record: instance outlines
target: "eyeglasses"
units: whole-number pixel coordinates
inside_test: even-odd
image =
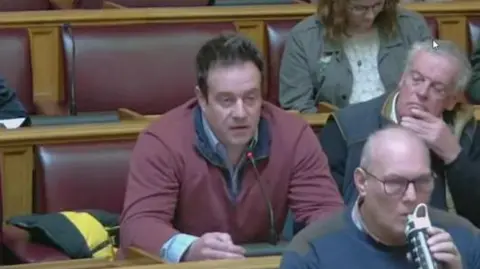
[[[392,178],[387,180],[383,180],[374,175],[365,169],[364,168],[360,168],[364,173],[382,183],[385,193],[389,195],[401,196],[405,193],[409,185],[412,184],[414,185],[416,191],[420,193],[426,193],[432,191],[434,186],[434,181],[436,177],[434,173],[432,173],[428,176],[420,177],[415,179],[397,178]]]
[[[360,14],[365,14],[371,9],[373,13],[377,13],[383,10],[384,4],[384,2],[380,2],[382,3],[377,3],[373,5],[369,6],[359,5],[350,5],[350,10],[355,13]]]

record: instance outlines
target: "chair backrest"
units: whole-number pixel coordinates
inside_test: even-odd
[[[120,213],[122,209],[127,178],[128,174],[130,155],[136,141],[129,141],[97,142],[88,142],[69,144],[41,145],[36,148],[35,182],[34,187],[35,191],[34,204],[36,213],[47,213],[68,210],[99,209],[114,213]]]
[[[35,114],[35,107],[33,99],[33,85],[32,70],[30,58],[30,46],[28,29],[24,28],[11,28],[7,29],[0,29],[0,76],[6,80],[7,86],[15,90],[19,99],[29,114]]]
[[[48,10],[51,8],[50,1],[48,0],[0,0],[0,11],[20,11],[41,10]]]
[[[267,64],[268,72],[268,91],[267,100],[276,105],[279,106],[279,76],[281,61],[283,54],[285,42],[291,29],[301,20],[297,19],[289,19],[287,20],[282,20],[270,21],[266,22],[266,26],[268,42],[268,55],[267,53],[268,61],[268,66]]]
[[[111,2],[118,4],[122,6],[131,8],[154,7],[177,7],[200,6],[207,6],[212,4],[212,0],[111,0]]]
[[[233,22],[213,22],[211,23],[175,23],[93,26],[73,26],[72,33],[74,42],[63,32],[63,38],[65,70],[74,63],[75,69],[73,77],[66,74],[64,95],[68,103],[68,89],[72,78],[74,80],[76,101],[78,112],[110,111],[120,108],[127,108],[143,114],[161,114],[183,103],[193,97],[196,83],[195,62],[195,57],[199,49],[206,41],[223,32],[236,32]],[[75,43],[75,61],[72,57],[72,47]]]
[[[102,9],[104,4],[104,0],[74,0],[73,3],[73,8],[78,9]]]

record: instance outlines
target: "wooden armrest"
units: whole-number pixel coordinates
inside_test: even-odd
[[[126,7],[121,5],[113,2],[108,1],[104,1],[103,8],[106,9],[124,9],[128,7]]]
[[[119,108],[118,111],[117,110],[120,120],[142,120],[147,119],[143,115],[132,110],[125,108]]]
[[[151,263],[164,263],[162,259],[159,256],[153,255],[145,251],[135,247],[129,247],[126,252],[125,257],[128,260],[134,260],[138,261],[140,260],[145,261]]]

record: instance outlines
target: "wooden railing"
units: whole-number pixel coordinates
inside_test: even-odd
[[[268,51],[265,25],[271,20],[301,19],[313,14],[315,10],[315,5],[292,5],[287,8],[283,5],[269,5],[267,6],[212,7],[170,8],[150,8],[87,10],[69,10],[51,11],[17,12],[5,13],[0,16],[0,27],[25,27],[29,29],[31,40],[31,52],[35,99],[40,100],[45,99],[56,101],[63,98],[63,68],[59,35],[59,25],[68,22],[74,25],[136,24],[141,23],[198,22],[231,21],[236,25],[238,31],[243,33],[254,41],[264,53]],[[460,1],[445,3],[420,3],[404,5],[406,8],[417,11],[426,16],[437,18],[439,28],[439,34],[442,39],[449,39],[455,41],[460,47],[467,49],[469,45],[467,26],[470,17],[477,17],[480,12],[480,2],[464,2]]]

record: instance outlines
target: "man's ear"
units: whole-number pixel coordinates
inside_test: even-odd
[[[207,104],[207,100],[198,86],[196,86],[195,89],[195,95],[197,99],[201,109],[203,110],[201,111],[205,111],[205,109]]]
[[[354,174],[353,176],[355,185],[357,189],[358,193],[360,197],[364,197],[366,195],[367,183],[365,172],[360,168],[359,167],[355,169]]]
[[[461,98],[460,98],[459,94],[452,94],[448,96],[447,96],[444,101],[444,109],[450,111],[452,111],[455,107],[457,103],[462,102]]]

